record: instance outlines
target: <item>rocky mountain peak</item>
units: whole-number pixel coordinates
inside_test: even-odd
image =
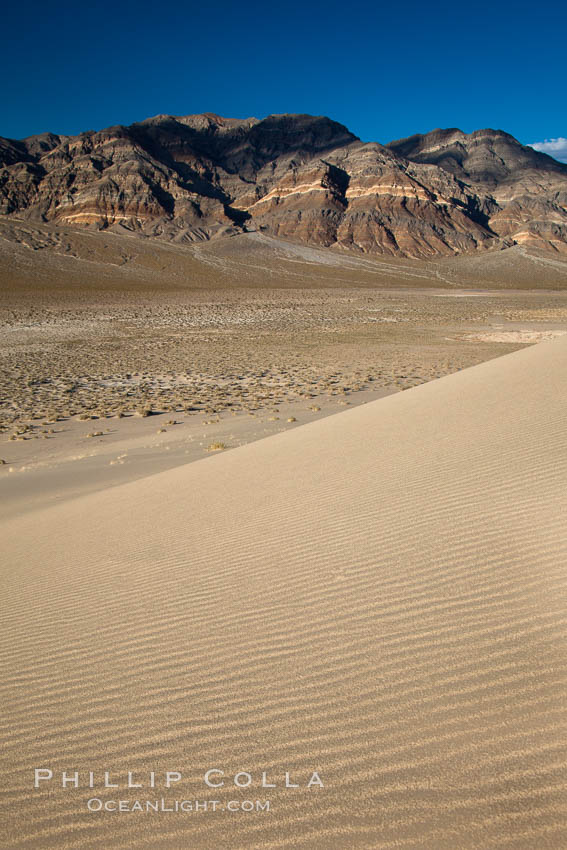
[[[434,130],[426,134],[419,134],[389,143],[388,148],[411,161],[436,165],[448,171],[461,179],[478,183],[497,190],[502,183],[517,182],[528,176],[530,172],[567,176],[567,167],[548,156],[523,145],[503,130],[481,129],[468,134],[456,128]]]
[[[21,140],[0,139],[0,215],[59,221],[75,226],[127,231],[172,241],[204,239],[254,229],[292,240],[367,253],[423,257],[502,248],[519,243],[567,254],[567,166],[524,146],[504,131],[485,129],[466,134],[458,128],[438,129],[384,145],[362,142],[343,125],[325,116],[274,114],[263,118],[230,119],[211,113],[181,116],[159,115],[128,126],[119,125],[70,137],[47,133]]]

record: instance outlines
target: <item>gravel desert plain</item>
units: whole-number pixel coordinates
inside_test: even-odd
[[[229,448],[298,426],[355,405],[400,391],[567,332],[567,263],[546,253],[516,248],[484,255],[424,261],[359,257],[248,233],[188,246],[166,244],[142,237],[0,220],[1,281],[0,404],[0,489],[11,511],[27,510],[88,489],[103,487],[206,456],[207,450]]]
[[[520,245],[476,254],[419,259],[360,255],[246,231],[188,244],[165,243],[125,231],[108,232],[11,217],[0,220],[0,494],[2,501],[2,748],[3,848],[220,849],[536,850],[567,847],[566,696],[567,524],[567,263],[564,255]]]

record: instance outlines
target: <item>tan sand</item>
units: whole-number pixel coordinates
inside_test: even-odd
[[[494,332],[475,334],[467,334],[464,338],[473,339],[478,339],[484,341],[491,342],[533,344],[544,341],[548,341],[560,336],[564,336],[567,332],[563,330],[557,330],[535,331],[527,329],[527,330]]]
[[[278,404],[276,408],[237,413],[224,411],[215,415],[178,413],[172,421],[169,413],[156,414],[145,418],[133,415],[119,419],[115,418],[91,420],[71,419],[53,422],[53,433],[47,441],[32,438],[20,441],[5,440],[0,446],[4,462],[0,467],[0,503],[5,517],[18,515],[92,492],[139,479],[202,458],[215,447],[223,446],[223,452],[333,414],[347,407],[370,402],[393,393],[392,389],[376,387],[342,395],[329,395]],[[88,437],[97,432],[102,435]]]
[[[567,847],[566,732],[567,556],[567,338],[537,345],[427,384],[197,462],[5,521],[2,525],[3,808],[5,848],[229,848],[235,850],[258,848],[416,848],[448,850]],[[191,812],[88,812],[90,800],[220,800],[224,810]],[[228,812],[230,800],[270,801],[270,811]],[[210,790],[201,778],[209,767],[225,770],[226,787]],[[119,789],[85,788],[91,769],[98,784],[105,769]],[[81,788],[60,788],[62,770],[80,773]],[[238,771],[251,772],[252,786],[238,789],[229,778]],[[52,769],[54,778],[33,789],[34,768]],[[162,786],[166,769],[183,775],[170,790]],[[304,786],[317,770],[325,788]],[[143,789],[124,788],[127,770]],[[261,788],[262,770],[277,788]],[[283,788],[286,770],[298,788]],[[151,770],[156,772],[156,789],[147,787]]]

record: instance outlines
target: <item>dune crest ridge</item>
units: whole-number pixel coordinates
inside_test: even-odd
[[[567,338],[560,337],[404,392],[204,460],[0,523],[4,552],[1,638],[4,694],[2,789],[6,848],[114,848],[396,848],[432,850],[567,846],[566,706],[567,650],[567,487]],[[185,778],[173,792],[176,799],[271,800],[270,812],[117,814],[87,812],[90,797],[129,799],[168,796],[163,792],[62,788],[54,783],[33,789],[35,767],[115,773],[179,770]],[[276,789],[236,788],[228,782],[238,769],[279,778]],[[213,792],[201,779],[210,767],[225,770],[228,785]],[[305,788],[312,771],[319,772],[325,787]],[[299,787],[283,788],[286,771]]]

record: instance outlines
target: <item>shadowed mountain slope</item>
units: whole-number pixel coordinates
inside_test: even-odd
[[[302,115],[272,115],[265,119],[226,119],[210,113],[180,117],[162,115],[128,126],[116,126],[71,137],[45,134],[18,141],[0,138],[0,215],[94,228],[127,230],[172,241],[197,241],[250,229],[308,244],[370,254],[423,258],[506,248],[519,243],[567,255],[567,166],[523,146],[505,132],[486,130],[467,135],[458,130],[440,130],[385,145],[361,142],[342,125],[325,117]]]
[[[457,129],[447,129],[416,136],[389,143],[389,149],[416,163],[438,166],[466,184],[476,187],[478,196],[487,196],[485,208],[489,215],[487,222],[490,228],[502,238],[537,247],[549,246],[562,253],[567,253],[565,246],[567,235],[567,166],[544,154],[522,145],[510,135],[502,131],[487,129],[466,134]]]

